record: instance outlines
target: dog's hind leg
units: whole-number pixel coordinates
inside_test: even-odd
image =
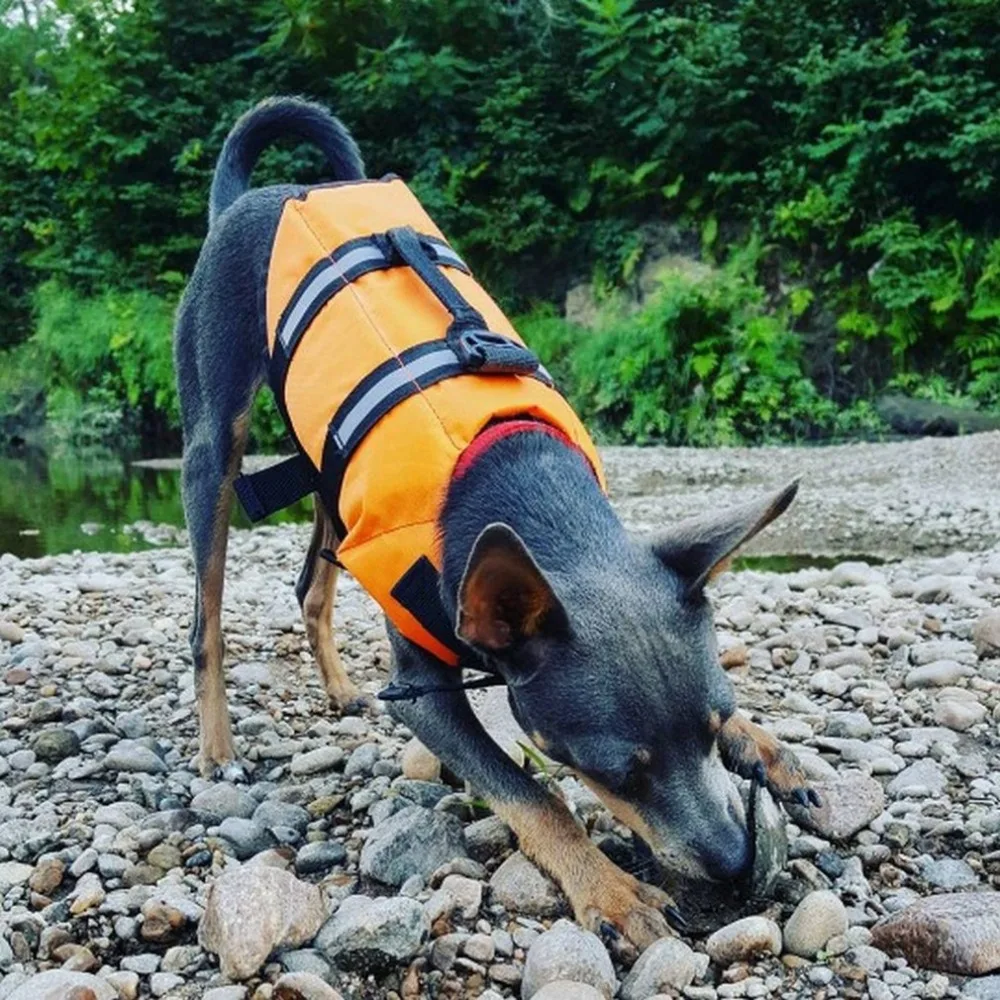
[[[306,631],[310,647],[317,662],[326,693],[339,710],[348,710],[359,706],[359,692],[346,673],[336,648],[333,625],[333,613],[339,569],[329,558],[337,545],[332,523],[318,497],[315,498],[313,534],[305,560],[296,585],[296,592],[302,611]]]
[[[183,466],[183,494],[185,511],[195,564],[196,582],[195,608],[190,637],[200,722],[200,744],[199,767],[205,777],[222,770],[229,777],[238,777],[224,679],[224,644],[221,626],[221,615],[226,553],[233,496],[232,483],[238,471],[249,431],[250,414],[249,409],[237,415],[225,429],[216,427],[208,440],[190,442],[185,450]]]

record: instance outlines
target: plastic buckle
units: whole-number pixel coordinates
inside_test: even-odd
[[[448,338],[463,367],[481,373],[515,374],[532,375],[539,367],[538,358],[527,348],[502,335],[483,329],[465,329],[458,332]]]

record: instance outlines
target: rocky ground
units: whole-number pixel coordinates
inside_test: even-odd
[[[714,587],[723,655],[745,710],[797,749],[824,797],[824,807],[787,818],[788,855],[769,898],[713,934],[698,921],[691,936],[662,940],[627,969],[594,937],[569,922],[557,890],[517,852],[506,829],[386,717],[338,719],[327,712],[291,589],[308,536],[306,527],[268,527],[232,535],[226,605],[230,693],[239,751],[254,768],[247,786],[205,782],[192,768],[197,732],[186,640],[193,588],[186,550],[169,547],[130,555],[68,555],[28,561],[0,555],[0,1000],[163,997],[217,1000],[514,997],[538,1000],[760,997],[1000,997],[1000,924],[1000,546],[1000,510],[994,472],[969,467],[968,444],[895,444],[881,480],[864,445],[831,460],[832,451],[686,453],[687,486],[674,485],[678,453],[612,451],[609,462],[618,503],[629,522],[645,528],[692,504],[703,481],[702,507],[804,470],[807,482],[786,540],[822,535],[823,486],[839,482],[842,511],[855,505],[859,536],[828,537],[823,550],[904,556],[880,566],[857,560],[783,575],[747,571],[723,576]],[[346,664],[361,686],[374,693],[386,680],[387,644],[372,603],[345,577],[337,604],[338,638]],[[627,854],[628,838],[572,777],[549,773],[605,850]],[[872,517],[892,537],[878,539],[862,525]],[[996,448],[1000,436],[985,434],[975,447]]]

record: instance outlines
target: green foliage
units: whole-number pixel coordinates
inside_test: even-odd
[[[789,329],[784,312],[765,312],[764,296],[742,258],[725,269],[702,279],[680,272],[665,274],[658,291],[639,312],[613,318],[594,333],[572,326],[542,308],[521,322],[522,332],[558,378],[581,414],[608,440],[642,443],[661,441],[672,444],[719,445],[827,435],[834,427],[835,407],[820,396],[804,371],[800,339]]]
[[[670,281],[653,303],[598,335],[570,341],[552,311],[528,321],[608,434],[639,440],[755,440],[779,434],[810,436],[871,427],[871,410],[856,406],[902,376],[910,387],[942,385],[984,406],[1000,406],[1000,37],[995,29],[1000,0],[836,0],[822,5],[770,0],[514,0],[341,0],[150,0],[126,5],[114,0],[0,0],[0,310],[0,350],[26,341],[37,318],[50,411],[67,414],[88,400],[121,413],[121,427],[147,433],[176,427],[166,334],[170,309],[204,235],[209,178],[225,132],[241,111],[268,93],[306,93],[334,106],[359,139],[372,175],[394,170],[407,179],[489,288],[512,310],[559,300],[571,282],[592,277],[603,289],[629,287],[642,269],[644,223],[667,218],[726,273],[705,285]],[[268,152],[254,180],[322,177],[315,152],[294,146]],[[737,261],[750,232],[766,243],[752,274]],[[277,441],[276,414],[261,404],[262,441]]]

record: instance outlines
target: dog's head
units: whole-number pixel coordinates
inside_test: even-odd
[[[686,874],[722,880],[743,876],[753,856],[741,801],[720,760],[717,733],[736,707],[731,684],[720,665],[706,583],[723,568],[734,551],[784,511],[795,496],[797,483],[764,501],[681,524],[651,544],[632,541],[595,546],[582,563],[567,570],[543,572],[518,535],[506,525],[494,524],[483,530],[471,552],[459,592],[458,635],[483,653],[505,678],[514,715],[539,748],[550,757],[572,767],[620,820],[643,838],[661,863]]]

